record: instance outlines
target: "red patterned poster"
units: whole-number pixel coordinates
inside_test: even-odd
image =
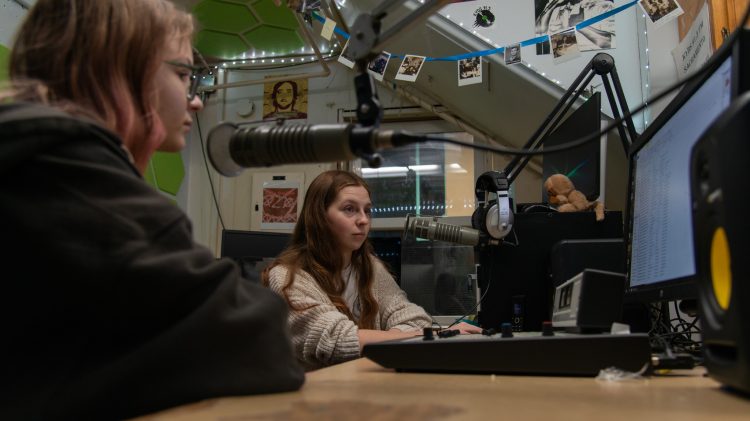
[[[299,184],[294,182],[282,181],[283,182],[276,181],[272,182],[264,183],[262,196],[263,200],[263,206],[261,218],[261,228],[266,229],[292,229],[297,220],[298,214]]]

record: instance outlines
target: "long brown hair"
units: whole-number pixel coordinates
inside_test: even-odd
[[[44,93],[37,100],[51,103],[73,114],[84,114],[100,120],[103,125],[121,136],[126,147],[133,156],[137,167],[142,171],[166,134],[156,111],[158,99],[154,76],[164,59],[163,55],[167,42],[175,38],[189,42],[193,32],[193,21],[190,15],[176,9],[171,2],[164,0],[38,0],[29,12],[15,39],[10,58],[10,79],[17,86],[35,86],[33,92]],[[18,96],[29,101],[31,94],[21,92]]]
[[[290,303],[287,291],[293,284],[295,275],[300,269],[310,274],[327,295],[337,309],[363,328],[370,329],[374,328],[378,307],[372,292],[372,285],[374,276],[372,247],[367,239],[361,248],[353,252],[351,260],[352,269],[357,275],[357,284],[361,307],[360,321],[355,319],[342,298],[345,287],[341,274],[343,267],[343,262],[326,217],[327,210],[335,200],[342,189],[351,186],[360,186],[365,188],[369,195],[370,191],[365,181],[355,174],[344,171],[333,170],[321,173],[312,182],[307,191],[299,220],[296,225],[289,245],[274,262],[263,272],[262,279],[264,285],[269,286],[269,270],[278,265],[285,266],[288,271],[286,283],[282,290],[287,301],[294,310],[302,310]]]

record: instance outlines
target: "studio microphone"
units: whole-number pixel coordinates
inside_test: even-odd
[[[433,217],[413,217],[407,219],[405,230],[411,233],[416,237],[426,239],[444,241],[473,246],[479,245],[480,239],[480,231],[475,229],[437,222]]]
[[[253,127],[242,127],[230,122],[224,122],[211,129],[208,135],[207,146],[208,157],[215,169],[224,176],[231,177],[238,175],[244,168],[303,163],[319,163],[350,160],[360,157],[367,158],[371,166],[380,166],[376,152],[416,141],[420,137],[405,132],[358,126],[353,124],[323,124],[307,125],[278,123]]]

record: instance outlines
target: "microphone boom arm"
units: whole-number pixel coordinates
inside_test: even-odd
[[[371,13],[363,13],[358,16],[351,27],[351,34],[348,47],[349,56],[359,63],[364,62],[366,67],[367,61],[380,53],[386,43],[401,32],[419,23],[436,11],[455,0],[428,0],[421,6],[390,27],[384,34],[380,35],[381,25],[381,20],[387,15],[387,11],[395,5],[404,2],[397,0],[385,0]]]
[[[381,26],[381,21],[387,14],[387,10],[403,2],[396,0],[385,0],[371,13],[363,13],[358,16],[351,28],[351,35],[348,42],[347,53],[356,63],[358,73],[354,81],[358,104],[356,110],[359,125],[378,127],[383,115],[383,111],[379,101],[373,79],[367,70],[369,61],[380,53],[385,43],[401,32],[425,19],[431,14],[454,0],[429,0],[388,29],[383,35],[380,34]],[[370,166],[379,166],[380,158],[376,156],[371,157],[365,156]]]
[[[541,147],[547,136],[555,130],[570,108],[581,95],[584,87],[588,85],[595,75],[600,75],[615,119],[619,119],[621,115],[618,110],[622,110],[623,114],[629,116],[625,119],[625,123],[617,126],[625,154],[628,155],[630,147],[637,137],[637,133],[626,102],[623,89],[618,76],[613,58],[608,54],[598,52],[584,68],[542,124],[532,135],[522,149],[535,150]],[[508,182],[512,183],[531,158],[531,156],[516,156],[506,167],[504,171],[508,178]]]

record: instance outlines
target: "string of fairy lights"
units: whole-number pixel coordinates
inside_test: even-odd
[[[215,67],[229,68],[243,65],[254,64],[287,63],[311,62],[316,59],[311,47],[302,47],[299,52],[271,52],[261,51],[259,55],[253,52],[249,55],[245,52],[239,57],[227,60]],[[449,57],[426,57],[426,61],[456,61],[461,59],[504,53],[505,47],[484,36],[473,30],[471,33],[496,48],[489,50],[478,51]],[[611,17],[637,4],[639,0],[633,0],[621,6],[586,20],[575,25],[574,29],[582,29]],[[332,57],[339,54],[343,47],[335,40],[329,45],[321,45],[320,49],[323,56]],[[549,41],[549,35],[542,35],[534,38],[514,43],[509,43],[505,45],[519,44],[523,46],[534,45],[538,43]],[[311,17],[321,23],[324,23],[331,18],[324,17],[316,12],[312,12]],[[349,34],[340,29],[337,25],[333,31],[345,39],[349,39]],[[393,58],[402,58],[405,54],[392,54]],[[463,22],[459,22],[458,26],[463,28]],[[443,15],[449,19],[451,15]],[[342,5],[346,2],[338,2]],[[425,1],[419,0],[420,4]],[[533,66],[525,63],[529,67]]]
[[[222,63],[221,68],[229,68],[248,65],[289,64],[312,62],[316,59],[311,50],[309,55],[305,55],[305,47],[303,47],[299,54],[286,54],[282,56],[266,55],[265,51],[261,52],[260,56],[256,57],[254,52],[250,57],[244,56],[237,60]],[[494,49],[474,52],[451,57],[426,57],[426,61],[455,61],[495,54],[504,54],[505,47],[487,37],[480,34],[474,29],[471,34],[495,47]],[[617,8],[579,23],[575,28],[579,30],[609,18],[635,5],[638,1],[632,1]],[[529,62],[521,61],[522,65],[550,80],[554,83],[562,86],[562,81],[548,75],[545,71],[537,68]],[[527,46],[549,41],[549,35],[544,35],[518,42],[519,46]],[[328,50],[321,48],[324,56],[332,58],[340,53],[342,48],[336,40]],[[332,30],[346,40],[350,36],[336,25]],[[322,24],[330,19],[313,12],[311,16]],[[392,58],[402,58],[402,54],[393,54]],[[458,21],[458,27],[463,27],[464,23]],[[446,19],[450,19],[450,14],[445,14]]]
[[[226,70],[266,69],[309,64],[313,64],[318,60],[312,47],[304,46],[296,50],[283,52],[265,51],[244,53],[240,56],[213,65],[213,69],[221,71]],[[474,57],[481,57],[494,54],[503,54],[506,47],[515,44],[525,47],[548,41],[550,36],[546,34],[529,39],[504,45],[475,30],[468,29],[462,20],[454,21],[449,13],[441,11],[440,15],[462,28],[468,30],[471,34],[495,48],[446,57],[425,57],[425,62],[436,61],[456,61]],[[650,61],[648,43],[648,26],[644,24],[642,37],[646,47],[640,51],[645,52],[641,57],[643,82],[641,95],[647,104],[651,93],[650,81]],[[611,19],[616,15],[638,4],[639,0],[633,0],[577,24],[572,28],[579,30],[607,19]],[[345,46],[338,42],[337,37],[332,37],[329,42],[323,41],[319,47],[322,57],[326,60],[334,61],[341,53]],[[525,60],[518,63],[559,86],[565,88],[563,83],[545,70],[537,67]],[[321,16],[317,11],[310,14],[312,20],[323,24],[331,18]],[[336,25],[333,31],[346,41],[350,38],[348,34]],[[392,54],[390,58],[403,58],[406,54]],[[344,6],[347,0],[337,0],[338,6]],[[648,117],[644,111],[644,124],[648,126]],[[646,21],[646,14],[642,12],[638,14]],[[416,0],[423,4],[424,0]]]

